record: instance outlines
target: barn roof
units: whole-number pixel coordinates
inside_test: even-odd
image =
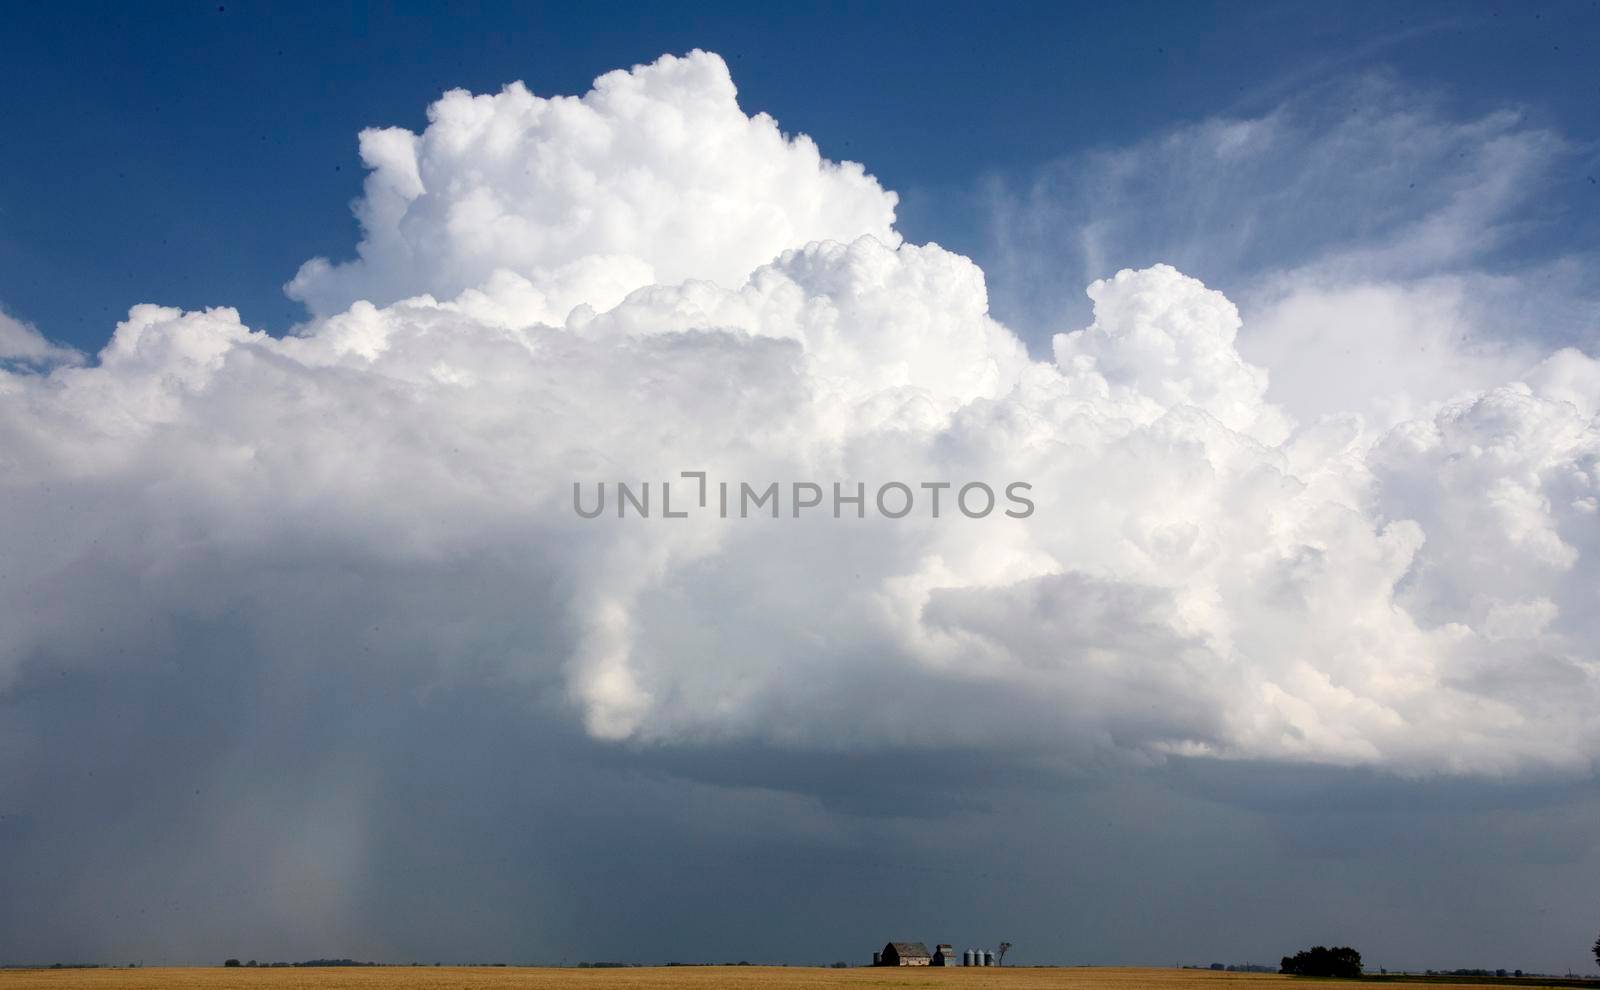
[[[930,954],[925,944],[919,942],[892,942],[888,944],[899,957],[903,958],[920,956],[929,958]]]

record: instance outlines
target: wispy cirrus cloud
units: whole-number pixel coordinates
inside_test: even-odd
[[[1301,418],[1358,411],[1382,429],[1427,411],[1441,401],[1514,378],[1556,345],[1591,345],[1600,326],[1600,303],[1585,277],[1600,247],[1593,222],[1551,206],[1544,190],[1584,184],[1595,155],[1513,107],[1463,117],[1446,109],[1444,99],[1380,73],[1338,78],[1297,92],[1263,114],[1211,118],[1120,147],[1072,157],[1024,176],[991,179],[987,187],[990,279],[998,311],[1030,338],[1081,322],[1087,309],[1076,285],[1123,268],[1164,260],[1230,294],[1247,316],[1240,352],[1272,373],[1272,399]]]

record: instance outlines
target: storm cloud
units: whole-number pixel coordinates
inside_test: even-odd
[[[627,901],[596,863],[644,878],[629,912],[661,913],[695,859],[790,863],[734,884],[707,950],[786,950],[734,918],[801,871],[860,877],[892,828],[924,862],[959,855],[964,823],[1019,802],[1018,820],[1066,821],[1090,805],[1127,822],[1194,804],[1196,841],[1225,844],[1240,805],[1157,785],[1167,775],[1233,781],[1305,766],[1338,780],[1586,782],[1600,749],[1600,362],[1576,348],[1513,349],[1461,376],[1456,354],[1437,354],[1450,391],[1402,389],[1429,376],[1426,356],[1375,404],[1358,368],[1331,366],[1316,405],[1279,402],[1272,367],[1241,354],[1241,313],[1225,295],[1163,263],[1092,280],[1088,326],[1059,328],[1041,357],[991,314],[984,272],[970,259],[894,231],[895,196],[857,164],[829,162],[810,139],[743,112],[722,59],[700,51],[603,76],[584,97],[446,93],[424,129],[364,131],[357,258],[307,261],[286,288],[311,317],[281,338],[243,325],[235,311],[135,306],[92,362],[0,316],[0,775],[14,805],[0,821],[0,854],[48,911],[10,904],[5,923],[28,953],[157,946],[181,959],[253,930],[267,954],[448,953],[668,953],[683,924],[628,948],[597,937]],[[1037,511],[1026,517],[782,515],[778,518],[579,518],[572,483],[676,481],[685,470],[736,483],[1028,482]],[[885,808],[875,782],[900,767],[990,778],[938,802],[911,794]],[[920,872],[928,906],[885,892],[881,916],[922,924],[960,899]],[[1019,902],[1044,903],[1053,872],[1014,865]],[[686,855],[676,866],[650,860],[643,820]],[[140,889],[179,891],[158,923]],[[63,936],[94,900],[96,939]],[[1313,357],[1280,348],[1286,374],[1305,379]],[[441,912],[428,891],[483,908]],[[1593,799],[1539,790],[1557,808]],[[1044,272],[1050,294],[1079,274]],[[1347,380],[1351,407],[1328,407]]]

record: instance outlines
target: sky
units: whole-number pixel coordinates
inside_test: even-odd
[[[0,868],[0,962],[357,958],[397,961],[862,961],[889,939],[1014,948],[1017,964],[1269,963],[1309,944],[1352,944],[1375,967],[1593,972],[1600,856],[1600,281],[1600,5],[1038,5],[594,10],[461,4],[323,11],[228,3],[4,10],[0,108],[15,137],[0,146]],[[777,482],[777,516],[716,512],[718,486]],[[619,482],[653,488],[652,513],[618,518]],[[998,492],[996,511],[967,513],[966,485]],[[609,490],[608,512],[585,520],[573,504]]]

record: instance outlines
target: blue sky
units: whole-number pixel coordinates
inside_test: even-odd
[[[0,963],[352,956],[397,961],[862,961],[887,939],[1016,946],[1022,964],[1268,962],[1313,943],[1357,945],[1371,966],[1590,969],[1600,785],[1600,4],[1099,4],[594,7],[472,4],[324,9],[223,3],[0,8],[0,597],[0,878]],[[1031,482],[1038,512],[1026,517],[576,519],[573,485],[670,478],[696,468],[728,482]]]
[[[772,112],[787,131],[810,133],[829,157],[859,160],[901,197],[900,228],[914,241],[936,240],[997,270],[985,233],[984,181],[998,175],[1025,181],[1039,166],[1092,149],[1122,146],[1207,117],[1258,115],[1295,96],[1372,69],[1390,72],[1407,88],[1440,100],[1445,115],[1467,117],[1512,105],[1590,150],[1584,166],[1550,178],[1539,199],[1549,216],[1518,248],[1534,254],[1594,241],[1600,189],[1591,182],[1600,130],[1600,8],[1595,4],[1212,4],[824,5],[775,13],[719,4],[592,8],[527,4],[386,5],[338,11],[232,2],[140,5],[9,5],[0,16],[0,33],[10,39],[0,70],[0,111],[19,135],[0,152],[0,305],[57,340],[95,350],[132,303],[239,307],[247,323],[280,332],[304,315],[279,289],[308,256],[347,257],[358,233],[346,205],[361,192],[354,136],[363,126],[422,126],[422,108],[449,87],[489,93],[518,78],[539,94],[582,92],[599,73],[699,46],[726,55],[746,110]]]

